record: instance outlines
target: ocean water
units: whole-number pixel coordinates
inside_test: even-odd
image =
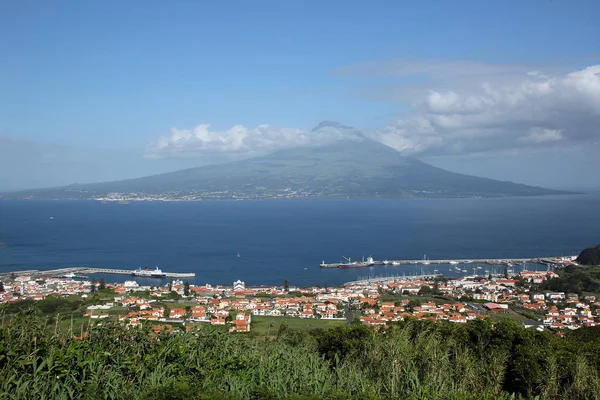
[[[102,203],[90,201],[0,201],[0,271],[31,269],[49,269],[83,265],[92,267],[130,269],[158,266],[165,271],[197,273],[193,283],[229,284],[238,278],[251,285],[280,284],[287,278],[291,285],[335,285],[367,276],[398,275],[438,271],[449,276],[455,276],[448,266],[380,266],[357,269],[319,269],[320,261],[338,262],[343,255],[357,260],[371,255],[376,259],[422,259],[425,253],[429,259],[478,258],[520,258],[576,254],[583,248],[600,243],[600,195],[569,195],[521,198],[310,201],[241,201]],[[122,281],[127,277],[114,275],[106,279]],[[470,273],[475,265],[467,265]]]

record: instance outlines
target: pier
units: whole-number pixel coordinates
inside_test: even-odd
[[[578,256],[568,256],[559,258],[551,257],[525,258],[495,259],[452,259],[432,260],[428,259],[408,260],[395,260],[375,261],[370,264],[366,263],[361,263],[353,268],[357,268],[381,265],[391,266],[410,265],[425,265],[456,264],[478,264],[503,265],[529,263],[548,264],[559,264],[568,261],[573,260]],[[326,263],[324,262],[320,264],[320,268],[337,268],[341,262],[335,263]]]
[[[379,282],[391,282],[401,280],[429,280],[442,277],[444,274],[433,274],[411,275],[398,275],[388,276],[374,277],[364,278],[359,280],[347,282],[342,286],[367,284]]]
[[[105,268],[96,268],[83,266],[81,267],[75,267],[47,270],[32,270],[8,272],[0,274],[0,277],[5,276],[9,276],[11,273],[17,275],[29,275],[37,277],[61,277],[69,274],[84,275],[100,273],[103,274],[127,275],[132,276],[133,270],[129,270]],[[166,278],[190,278],[195,277],[195,273],[188,273],[166,272],[162,271]]]

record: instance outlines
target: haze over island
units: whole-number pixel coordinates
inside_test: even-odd
[[[454,173],[426,164],[413,157],[403,156],[393,148],[367,137],[359,130],[330,121],[323,121],[311,131],[291,137],[302,142],[270,154],[222,164],[199,167],[134,179],[83,185],[70,185],[66,187],[24,191],[4,194],[5,198],[31,199],[106,200],[171,200],[248,199],[317,199],[340,198],[426,198],[487,197],[524,196],[565,193],[559,191]]]
[[[451,4],[424,5],[339,3],[323,4],[309,1],[302,4],[237,4],[232,8],[219,4],[150,4],[142,9],[130,4],[41,4],[33,10],[17,3],[0,6],[0,34],[11,38],[1,63],[0,128],[0,192],[125,180],[218,164],[202,171],[221,171],[265,161],[259,176],[291,180],[289,185],[276,185],[277,189],[303,190],[312,182],[294,182],[301,173],[283,173],[276,163],[269,167],[269,158],[301,153],[309,159],[313,150],[327,148],[338,156],[356,131],[368,146],[347,150],[360,172],[357,180],[345,174],[336,176],[379,196],[390,181],[371,154],[378,143],[396,151],[400,165],[414,159],[451,172],[552,189],[587,192],[600,189],[600,60],[596,52],[599,30],[593,16],[600,6],[593,0],[574,8],[568,4],[542,2],[471,5],[458,14]],[[444,187],[425,188],[400,184],[393,197],[405,197],[429,191],[443,193]],[[453,191],[452,196],[481,196],[481,187]],[[377,171],[378,187],[369,187],[362,179]],[[332,169],[321,164],[312,177],[322,176]],[[322,121],[339,121],[340,125],[315,128]],[[357,195],[356,190],[346,188],[335,195]],[[512,194],[497,187],[486,195]],[[506,21],[518,18],[507,33]],[[329,183],[316,189],[318,193],[333,185]],[[19,23],[25,15],[30,24]]]

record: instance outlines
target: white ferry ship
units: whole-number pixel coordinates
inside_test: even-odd
[[[139,268],[135,270],[132,272],[132,276],[146,277],[159,278],[165,278],[166,274],[164,273],[156,266],[155,270],[149,270],[149,268],[144,268],[146,269]]]

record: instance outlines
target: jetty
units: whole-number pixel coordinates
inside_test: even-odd
[[[79,267],[73,267],[49,270],[31,270],[0,273],[0,278],[3,276],[9,276],[10,274],[14,274],[18,276],[27,275],[43,278],[44,277],[62,277],[66,275],[73,274],[77,275],[78,278],[86,275],[99,273],[104,274],[127,275],[132,276],[133,270],[116,269],[108,268],[96,268],[84,266]],[[163,272],[166,278],[190,278],[195,277],[195,273]]]
[[[443,274],[436,274],[406,275],[397,275],[383,276],[363,278],[355,281],[346,282],[341,286],[358,285],[367,284],[380,282],[383,283],[388,282],[392,282],[402,280],[406,281],[411,280],[429,280],[437,278],[443,277]]]
[[[374,261],[368,263],[360,263],[354,268],[360,268],[383,265],[389,266],[412,265],[425,265],[456,264],[478,264],[501,265],[521,264],[526,263],[549,264],[559,264],[567,262],[571,262],[578,256],[574,255],[573,256],[553,257],[523,258],[474,259],[443,259],[437,260],[427,259],[405,260],[396,260]],[[334,263],[326,263],[323,261],[320,265],[321,268],[338,268],[342,262]]]

